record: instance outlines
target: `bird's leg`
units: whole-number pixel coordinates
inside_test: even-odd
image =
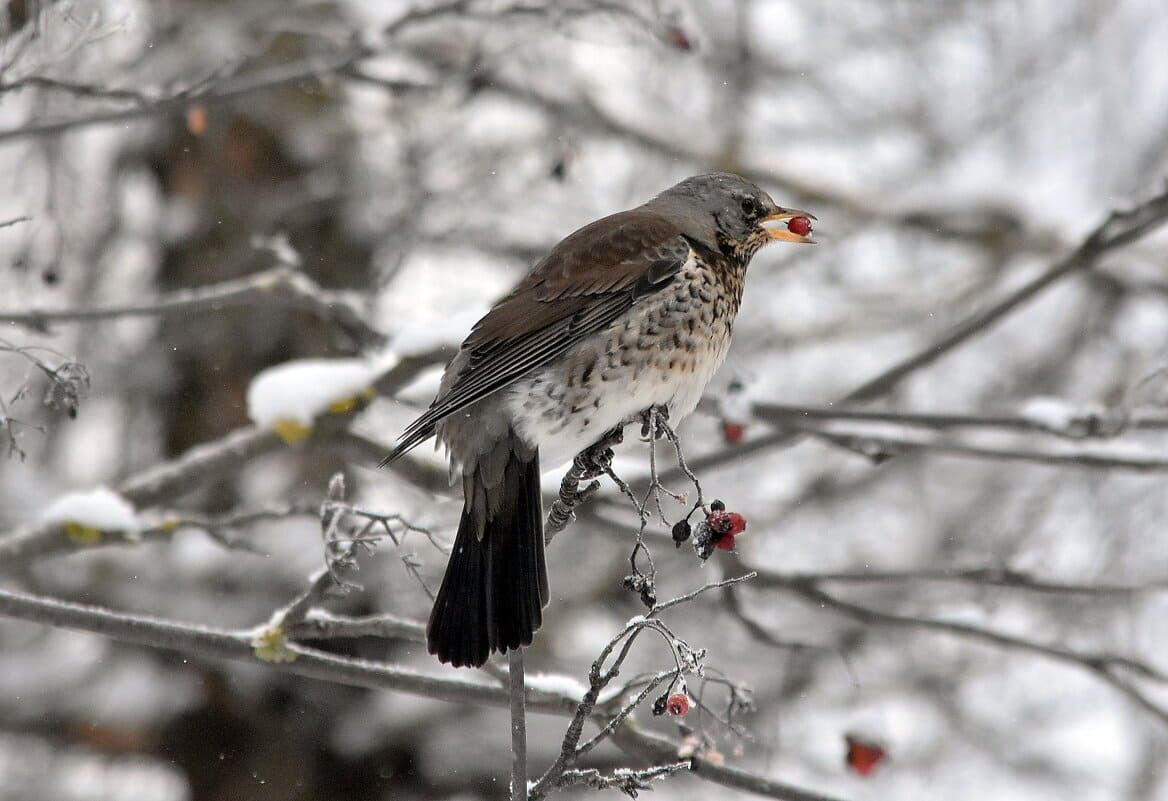
[[[655,405],[642,412],[640,416],[642,424],[641,435],[642,440],[648,440],[651,436],[656,439],[666,436],[667,424],[669,417],[669,410],[667,405]]]
[[[605,474],[611,466],[614,455],[613,446],[620,444],[624,441],[624,426],[620,425],[607,432],[595,443],[580,453],[575,460],[575,464],[585,469],[581,476],[582,480],[593,479]]]

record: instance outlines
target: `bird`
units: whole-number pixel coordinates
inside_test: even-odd
[[[406,428],[382,464],[386,465],[433,436],[447,447],[452,483],[461,478],[464,505],[448,564],[427,625],[427,651],[455,667],[481,667],[491,654],[531,645],[549,597],[540,488],[540,462],[561,464],[654,407],[675,422],[692,411],[727,353],[749,263],[759,248],[773,241],[811,242],[808,212],[778,206],[760,187],[735,173],[717,172],[688,177],[640,206],[598,219],[564,238],[475,324],[444,372],[437,395],[429,408]]]

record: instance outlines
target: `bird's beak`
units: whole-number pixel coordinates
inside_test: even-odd
[[[787,224],[789,220],[798,217],[803,217],[813,220],[817,219],[814,215],[801,210],[780,208],[763,218],[760,223],[772,240],[790,242],[815,244],[809,226],[806,234],[798,234],[788,229]]]

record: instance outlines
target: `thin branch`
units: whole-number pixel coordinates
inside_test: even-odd
[[[1168,430],[1168,415],[1158,411],[1144,410],[1130,411],[1089,408],[1074,410],[1059,427],[1026,414],[976,414],[827,407],[767,402],[752,405],[752,416],[780,425],[802,422],[830,423],[847,422],[882,424],[938,430],[963,428],[1010,432],[1027,431],[1046,433],[1070,439],[1110,438],[1129,430]]]
[[[845,431],[843,426],[819,427],[813,424],[791,424],[790,428],[825,440],[880,462],[899,454],[915,452],[928,452],[960,457],[1021,462],[1054,466],[1069,466],[1096,469],[1154,473],[1168,471],[1168,457],[1147,453],[1134,453],[1130,450],[1077,447],[1058,450],[1038,448],[980,445],[949,438],[922,436],[898,436],[857,431]]]
[[[1040,643],[1022,636],[1008,634],[966,623],[925,618],[886,612],[841,599],[821,588],[817,583],[809,581],[795,581],[767,571],[759,571],[758,586],[791,592],[822,609],[831,610],[865,624],[944,633],[995,646],[1040,656],[1087,671],[1113,687],[1168,726],[1168,709],[1161,706],[1123,674],[1132,674],[1151,681],[1168,684],[1168,674],[1136,659],[1111,653],[1078,651],[1056,645]]]
[[[93,606],[55,600],[0,589],[0,615],[58,627],[82,630],[145,646],[176,650],[199,658],[216,657],[257,663],[252,641],[255,630],[227,630],[195,624],[184,624],[153,617],[116,612]],[[506,707],[510,700],[501,687],[448,676],[437,676],[366,660],[338,656],[291,644],[295,659],[285,662],[266,662],[272,669],[333,682],[377,689],[390,689],[451,702]],[[571,715],[577,703],[560,695],[529,688],[527,701],[530,708],[542,712]]]
[[[889,392],[908,376],[931,365],[956,348],[988,330],[1011,313],[1066,277],[1092,269],[1107,256],[1136,241],[1168,221],[1168,190],[1124,211],[1113,212],[1069,255],[1056,262],[1034,278],[1008,293],[996,302],[959,323],[929,345],[886,369],[835,401],[838,406],[873,400]],[[790,446],[801,439],[801,435],[787,430],[779,430],[692,461],[691,466],[697,472],[770,448]],[[680,471],[671,471],[664,478],[676,478]]]
[[[0,221],[0,229],[6,228],[12,226],[22,223],[31,221],[32,218],[27,216],[18,216],[20,217],[11,218],[6,220]]]
[[[977,568],[927,569],[894,571],[801,573],[773,574],[789,582],[826,582],[846,584],[888,584],[918,582],[953,582],[985,587],[991,586],[1051,595],[1103,595],[1130,596],[1143,593],[1168,591],[1168,580],[1140,585],[1136,584],[1081,584],[1051,581],[1035,577],[1027,572],[1004,568],[981,567]]]
[[[0,312],[0,324],[19,325],[45,333],[53,323],[92,321],[124,317],[157,316],[163,317],[215,312],[227,307],[238,306],[260,307],[270,305],[302,309],[336,326],[361,346],[376,346],[384,343],[385,336],[369,324],[357,309],[350,294],[322,288],[307,275],[290,267],[282,265],[250,275],[206,286],[177,290],[150,302],[104,307],[58,310],[40,309]]]
[[[367,637],[425,643],[425,623],[389,614],[382,614],[354,617],[340,616],[322,609],[312,609],[300,620],[292,623],[287,629],[288,636],[295,640],[321,640]]]
[[[103,87],[92,84],[62,79],[41,75],[29,75],[10,82],[0,82],[0,94],[30,88],[41,88],[66,92],[77,96],[96,99],[121,101],[142,104],[150,102],[151,98],[137,90],[113,87]]]
[[[640,790],[652,790],[651,781],[667,778],[675,773],[690,770],[690,761],[679,761],[674,763],[639,769],[629,768],[617,769],[606,775],[595,769],[564,771],[557,780],[556,787],[561,788],[582,784],[597,790],[616,789],[632,798],[636,798]]]
[[[211,105],[224,103],[252,94],[303,83],[344,69],[372,55],[373,51],[365,47],[355,47],[334,55],[311,57],[291,63],[257,71],[216,85],[191,91],[181,91],[176,94],[134,107],[100,112],[54,121],[30,124],[22,127],[0,130],[0,144],[25,138],[58,134],[77,128],[103,124],[121,123],[183,109],[193,104]]]

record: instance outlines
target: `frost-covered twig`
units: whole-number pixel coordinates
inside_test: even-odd
[[[598,790],[615,789],[634,799],[638,797],[639,791],[652,789],[649,783],[654,780],[663,779],[673,774],[691,768],[688,759],[669,764],[639,769],[627,768],[617,769],[606,775],[595,769],[579,770],[575,769],[565,771],[557,778],[556,787],[561,788],[583,784]]]
[[[562,740],[559,756],[532,787],[528,797],[533,801],[544,798],[550,789],[557,786],[560,776],[581,756],[612,735],[636,708],[666,679],[671,679],[671,687],[684,673],[701,671],[705,650],[695,650],[678,637],[659,619],[639,616],[632,619],[606,644],[592,664],[589,673],[589,688],[580,702]],[[580,743],[585,722],[596,713],[600,696],[617,676],[640,633],[647,630],[655,631],[669,644],[675,665],[673,669],[661,672],[652,677],[631,701],[620,706],[611,717],[602,713],[600,732],[585,743]],[[653,613],[673,608],[693,600],[706,591],[739,583],[754,578],[751,574],[708,584],[662,604]],[[623,697],[627,687],[615,696]]]

